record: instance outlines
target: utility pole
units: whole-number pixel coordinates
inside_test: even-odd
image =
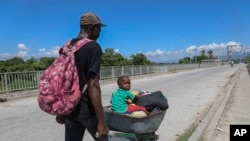
[[[219,48],[217,48],[217,51],[218,61],[220,57],[219,56]]]
[[[230,53],[232,53],[232,49],[234,45],[227,45],[227,61],[228,63],[231,58]]]
[[[189,61],[190,65],[191,63],[192,58],[191,60],[192,55],[191,52],[189,52]]]
[[[197,49],[195,47],[195,65],[196,63],[196,51]]]

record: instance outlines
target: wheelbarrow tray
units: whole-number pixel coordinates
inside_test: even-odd
[[[104,113],[106,122],[110,130],[123,132],[130,133],[138,134],[151,133],[155,132],[159,127],[165,115],[166,111],[166,110],[159,111],[145,117],[134,117],[128,116],[130,115],[116,113],[110,110],[110,106],[106,106],[105,108],[104,106]]]

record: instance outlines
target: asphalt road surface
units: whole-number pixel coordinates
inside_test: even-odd
[[[167,111],[163,121],[162,122],[156,133],[159,137],[159,141],[173,141],[187,129],[189,129],[192,125],[201,121],[205,114],[212,105],[219,95],[223,94],[226,86],[239,67],[239,64],[233,67],[227,66],[208,68],[203,68],[194,70],[190,70],[176,73],[170,73],[157,76],[153,76],[145,78],[135,79],[132,78],[132,90],[162,91],[168,100],[170,108]],[[45,113],[39,109],[36,97],[31,97],[27,98],[19,99],[3,103],[0,103],[0,141],[64,141],[64,126],[56,123],[54,117]],[[109,105],[111,94],[117,87],[117,83],[108,83],[102,85],[103,106]],[[86,130],[84,141],[91,141],[93,140]]]

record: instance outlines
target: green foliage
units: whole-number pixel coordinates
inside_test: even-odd
[[[40,62],[46,66],[49,66],[55,59],[55,57],[42,57],[41,59],[40,57]]]
[[[213,55],[213,51],[211,50],[208,51],[209,57],[208,55],[209,59],[214,59]]]
[[[133,53],[131,57],[132,59],[133,65],[147,65],[152,63],[147,59],[145,55],[141,53],[137,53],[137,54],[134,55]]]
[[[43,57],[39,59],[33,58],[31,58],[25,61],[22,58],[18,57],[14,57],[10,59],[5,61],[0,61],[0,72],[15,72],[30,71],[34,71],[45,70],[55,59],[55,57]],[[119,53],[115,52],[114,49],[110,48],[107,48],[103,54],[102,59],[102,66],[117,66],[136,65],[147,65],[152,63],[147,59],[145,55],[141,53],[133,54],[132,53],[131,59],[128,59],[124,57]]]
[[[191,58],[189,57],[184,57],[183,59],[179,59],[178,63],[181,64],[189,64],[191,60]]]
[[[245,56],[243,59],[244,62],[246,63],[250,63],[250,54],[249,56]]]
[[[208,51],[206,56],[206,52],[205,50],[201,50],[200,54],[201,52],[201,55],[199,56],[193,56],[192,59],[189,57],[186,57],[179,59],[178,63],[181,64],[187,64],[191,62],[194,63],[195,62],[197,63],[202,61],[203,60],[215,59],[215,57],[213,55],[213,51],[211,50]],[[191,59],[191,61],[189,60]]]
[[[43,70],[47,68],[46,64],[42,62],[36,62],[32,64],[32,67],[36,70]]]
[[[5,66],[5,61],[0,61],[0,72],[6,72],[6,66],[5,68],[6,64]]]
[[[5,61],[0,61],[0,72],[14,72],[31,71],[43,70],[45,69],[53,62],[55,58],[53,57],[45,57],[41,58],[38,60],[34,58],[31,58],[25,61],[22,58],[18,57],[14,57],[10,59]]]
[[[118,66],[135,65],[145,65],[150,64],[152,63],[148,60],[147,60],[146,56],[145,56],[141,53],[139,53],[135,55],[132,54],[131,59],[124,58],[120,53],[116,53],[113,48],[107,48],[103,54],[102,59],[102,66]]]
[[[186,130],[185,131],[185,132],[178,137],[179,138],[175,140],[177,141],[187,141],[191,136],[197,127],[197,125],[196,124],[192,124],[190,128]]]
[[[121,61],[125,60],[124,59],[124,57],[119,53],[117,53],[113,50],[115,49],[109,48],[107,48],[103,54],[102,59],[102,65],[105,66],[119,66]]]
[[[205,52],[207,52],[205,50],[201,50],[201,56],[205,56]]]

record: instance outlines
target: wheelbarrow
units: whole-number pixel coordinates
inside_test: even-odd
[[[115,132],[109,136],[109,141],[154,141],[158,140],[159,136],[155,134],[155,132],[159,127],[165,115],[166,111],[167,110],[161,110],[153,113],[144,117],[132,117],[128,115],[124,114],[120,114],[112,111],[110,110],[110,106],[106,106],[105,108],[104,106],[104,113],[105,119],[109,129],[110,130]]]

